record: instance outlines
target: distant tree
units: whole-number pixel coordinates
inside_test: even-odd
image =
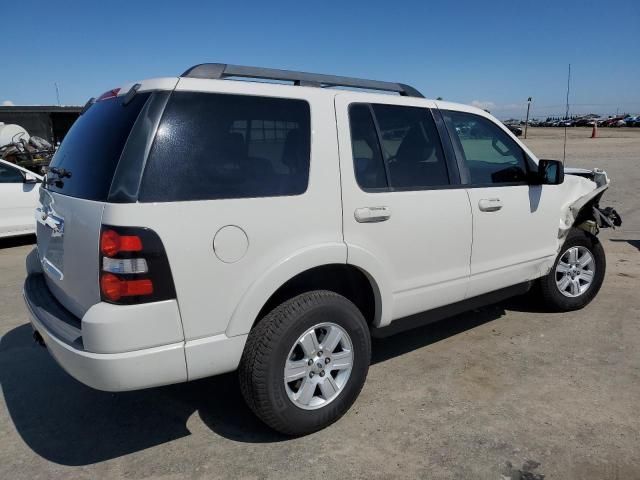
[[[438,96],[436,100],[441,101],[443,100],[443,98],[439,96],[439,98]]]

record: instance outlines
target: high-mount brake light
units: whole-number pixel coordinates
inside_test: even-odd
[[[143,247],[142,241],[140,237],[136,235],[120,235],[115,231],[110,229],[108,230],[103,230],[101,234],[100,245],[100,249],[103,254],[111,258],[121,252],[137,252],[142,251]]]
[[[117,97],[119,92],[120,92],[120,88],[115,88],[110,90],[109,90],[98,97],[96,101],[97,102]]]
[[[100,279],[100,288],[103,295],[109,301],[116,302],[123,297],[127,297],[151,295],[153,292],[153,284],[150,279],[130,280],[123,280],[111,273],[104,273]]]
[[[99,252],[101,269],[99,283],[102,301],[120,305],[129,305],[168,300],[177,298],[168,259],[162,242],[157,234],[151,229],[142,227],[128,227],[103,225],[100,232]]]

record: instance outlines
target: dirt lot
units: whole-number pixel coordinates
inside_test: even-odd
[[[351,411],[334,426],[308,437],[290,440],[275,434],[256,421],[242,402],[234,375],[146,391],[115,394],[92,391],[65,374],[44,350],[33,343],[20,293],[23,279],[23,259],[33,239],[0,243],[0,378],[0,478],[241,478],[405,478],[516,479],[524,469],[551,479],[640,479],[640,218],[638,190],[640,183],[640,129],[600,130],[601,138],[590,140],[588,129],[570,129],[566,160],[570,166],[605,167],[614,181],[603,203],[615,206],[623,214],[624,228],[602,236],[608,258],[608,274],[598,299],[583,311],[566,314],[541,313],[531,301],[516,299],[374,343],[373,362],[365,388]],[[530,129],[528,144],[541,158],[562,158],[562,129]]]

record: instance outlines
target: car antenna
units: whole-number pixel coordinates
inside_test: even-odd
[[[566,98],[566,106],[564,130],[564,134],[563,157],[563,163],[566,167],[566,155],[567,133],[567,124],[569,116],[569,96],[570,90],[571,68],[571,64],[569,64],[568,69],[567,89]]]

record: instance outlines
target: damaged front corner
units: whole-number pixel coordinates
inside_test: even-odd
[[[567,192],[568,201],[562,209],[559,225],[557,250],[559,251],[569,231],[573,227],[579,228],[592,234],[596,235],[601,227],[614,227],[622,223],[619,216],[612,208],[601,210],[598,206],[599,199],[609,186],[610,181],[606,173],[600,169],[588,170],[584,169],[568,168],[564,170],[568,175],[566,179],[573,178],[574,180],[565,183],[570,190]],[[583,177],[580,179],[574,177]]]

